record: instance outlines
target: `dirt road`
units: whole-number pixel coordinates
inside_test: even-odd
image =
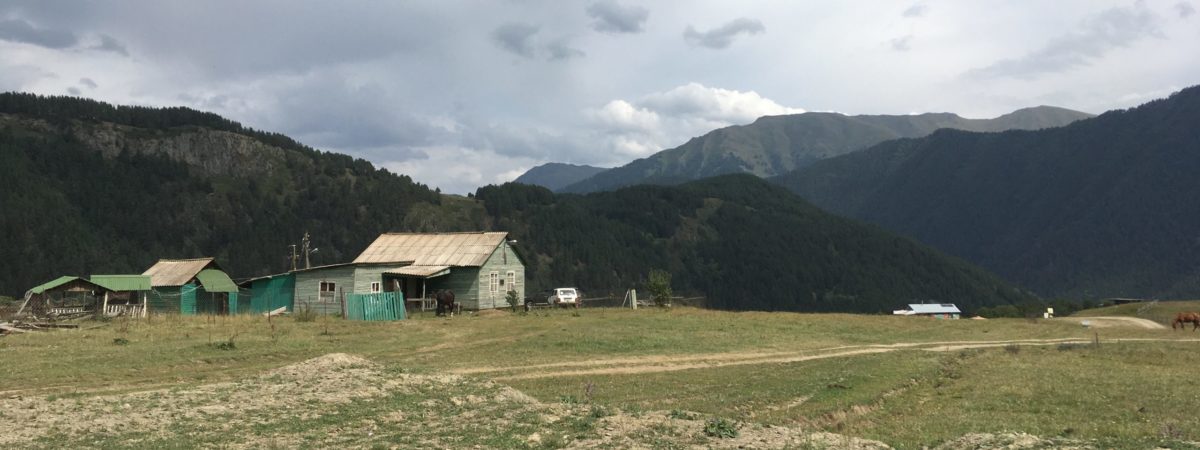
[[[1088,326],[1096,328],[1125,327],[1129,327],[1147,329],[1165,329],[1165,326],[1156,322],[1146,319],[1132,317],[1116,316],[1100,316],[1096,317],[1069,317],[1055,319],[1074,322],[1082,324],[1086,321]]]
[[[902,343],[843,346],[796,352],[742,353],[718,353],[668,356],[660,355],[587,360],[583,361],[499,367],[477,367],[452,370],[455,374],[487,374],[490,378],[501,381],[596,375],[618,375],[652,373],[746,365],[792,363],[831,358],[848,357],[905,350],[917,350],[941,352],[977,348],[993,348],[1011,345],[1028,346],[1037,346],[1067,344],[1088,344],[1091,340],[1075,338],[977,341],[908,342]],[[1200,339],[1121,339],[1122,342],[1148,342],[1161,341],[1200,342]],[[1142,325],[1135,319],[1132,323]]]

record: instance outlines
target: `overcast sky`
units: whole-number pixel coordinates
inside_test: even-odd
[[[83,96],[120,104],[187,106],[212,111],[256,128],[284,133],[314,147],[359,156],[447,192],[466,193],[481,185],[511,180],[534,165],[552,161],[615,167],[717,128],[752,122],[757,116],[831,110],[849,114],[899,114],[949,111],[969,117],[991,117],[1023,107],[1050,104],[1094,113],[1137,105],[1200,81],[1200,21],[1195,0],[865,1],[843,2],[791,1],[444,1],[36,1],[0,3],[0,90]]]

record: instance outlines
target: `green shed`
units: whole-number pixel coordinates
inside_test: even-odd
[[[149,309],[154,312],[193,315],[198,313],[213,314],[234,314],[238,312],[238,287],[227,274],[216,263],[213,258],[198,258],[194,259],[162,259],[143,273],[151,278],[152,293],[148,302]]]
[[[294,311],[295,287],[296,273],[283,273],[285,274],[270,275],[254,278],[240,283],[241,287],[250,289],[250,296],[248,308],[243,308],[240,312],[255,314],[266,313],[282,307],[289,311]]]

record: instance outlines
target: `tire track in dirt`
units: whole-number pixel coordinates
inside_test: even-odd
[[[1077,338],[1058,338],[1054,339],[1033,339],[973,341],[914,342],[833,347],[802,352],[783,352],[748,354],[721,353],[672,356],[659,355],[521,366],[467,368],[450,371],[457,374],[474,374],[497,373],[492,379],[501,381],[600,375],[628,375],[749,365],[793,363],[824,359],[894,352],[904,350],[919,350],[941,352],[980,348],[995,348],[1009,345],[1038,346],[1068,344],[1089,344],[1092,340]],[[1131,338],[1103,340],[1100,343],[1141,342],[1200,342],[1200,339]],[[542,369],[574,367],[568,370],[546,371]]]

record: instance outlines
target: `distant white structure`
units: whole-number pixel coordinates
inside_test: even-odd
[[[939,319],[960,319],[961,312],[957,306],[953,304],[909,304],[907,309],[893,311],[893,315],[920,316],[924,316]]]

